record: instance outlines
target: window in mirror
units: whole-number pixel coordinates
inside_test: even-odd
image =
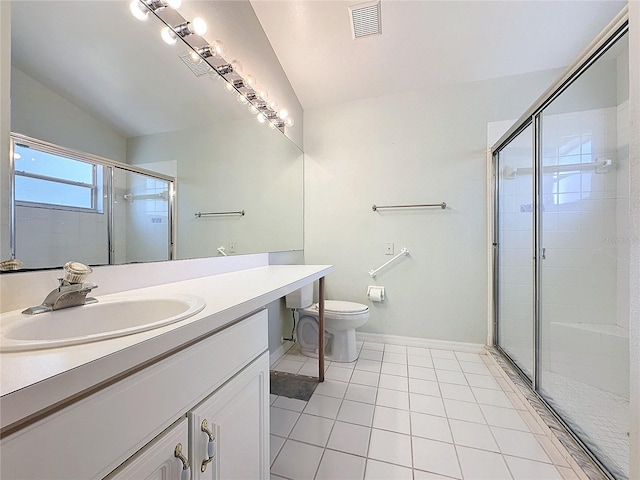
[[[103,171],[102,167],[93,163],[77,160],[60,155],[46,152],[15,142],[14,147],[15,183],[15,194],[16,204],[62,209],[75,209],[90,210],[96,213],[103,213],[102,203],[97,200],[102,197],[101,191]]]

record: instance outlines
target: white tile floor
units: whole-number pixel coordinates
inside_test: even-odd
[[[485,355],[374,343],[359,343],[360,357],[354,364],[326,363],[326,381],[318,386],[308,402],[273,396],[271,400],[271,478],[296,480],[431,479],[574,479],[579,477],[546,437],[504,379],[492,373],[493,365]],[[295,347],[272,367],[276,370],[309,375],[317,375],[317,360],[302,356]]]

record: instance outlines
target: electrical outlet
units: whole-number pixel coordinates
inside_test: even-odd
[[[394,255],[394,243],[392,242],[387,242],[389,243],[385,243],[385,255]]]
[[[229,253],[235,253],[236,251],[236,242],[230,242],[229,245]]]

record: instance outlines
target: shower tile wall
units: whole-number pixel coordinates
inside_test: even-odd
[[[619,353],[627,350],[625,334],[618,325],[619,318],[629,316],[616,314],[619,305],[628,305],[628,297],[618,290],[618,244],[620,224],[617,220],[618,205],[620,201],[618,183],[625,170],[618,158],[617,108],[607,108],[555,115],[545,115],[543,119],[543,165],[547,167],[595,162],[606,158],[612,160],[612,166],[602,170],[591,168],[559,174],[550,170],[543,175],[543,235],[542,246],[547,251],[543,263],[542,292],[542,318],[549,322],[550,333],[544,336],[551,344],[541,345],[542,364],[553,365],[553,371],[585,383],[621,395],[628,395],[628,357]]]
[[[71,259],[92,265],[108,265],[108,207],[105,202],[101,213],[89,213],[59,209],[16,206],[16,257],[24,262],[24,268],[59,267]],[[166,195],[168,189],[167,182],[132,173],[116,168],[114,172],[115,198],[113,203],[114,219],[114,233],[113,237],[114,263],[168,260],[168,203]],[[164,198],[128,201],[124,196],[132,193],[139,195],[164,194]]]
[[[127,194],[134,194],[133,200],[124,200],[123,216],[125,214],[127,255],[126,261],[155,261],[168,259],[168,225],[169,221],[168,210],[168,182],[154,179],[142,175],[129,173],[127,180]],[[162,195],[156,199],[147,196]],[[139,198],[143,196],[148,198]]]
[[[629,219],[628,100],[618,106],[563,114],[544,115],[543,120],[543,164],[548,167],[593,162],[608,157],[613,164],[606,170],[585,169],[561,173],[551,170],[544,173],[543,180],[542,244],[546,254],[542,264],[542,330],[540,352],[542,392],[592,450],[607,458],[608,466],[619,473],[628,472],[629,372]],[[510,179],[505,178],[504,164],[514,168],[529,168],[531,164],[531,131],[527,130],[501,153],[499,201],[500,215],[500,271],[501,345],[524,371],[531,373],[522,360],[532,358],[532,314],[533,276],[531,266],[532,239],[531,174],[518,175]]]
[[[531,172],[533,157],[532,127],[527,127],[504,149],[500,152],[499,163],[499,205],[500,219],[498,235],[499,246],[499,314],[501,319],[498,333],[500,345],[523,371],[531,377],[533,373],[533,193],[533,178]]]
[[[628,245],[624,243],[628,200],[628,158],[618,155],[618,146],[628,145],[617,131],[616,125],[628,125],[628,122],[617,122],[617,116],[628,114],[626,105],[544,117],[543,160],[544,166],[590,163],[603,158],[612,158],[613,165],[601,173],[589,169],[561,174],[550,172],[544,174],[545,191],[553,192],[543,199],[543,226],[545,233],[542,246],[545,250],[542,317],[552,320],[550,340],[562,346],[559,350],[548,344],[542,351],[555,356],[548,364],[572,370],[563,373],[588,383],[598,379],[598,386],[620,394],[628,392],[628,358],[616,354],[615,361],[599,362],[600,357],[626,350],[626,327],[628,323]],[[499,195],[501,218],[500,286],[501,290],[502,344],[509,344],[512,356],[529,359],[532,346],[531,306],[532,298],[532,174],[511,174],[508,169],[531,168],[531,137],[528,129],[501,154],[501,179]],[[576,336],[584,336],[585,343],[568,341]],[[575,351],[568,350],[566,345],[575,345]],[[593,136],[592,131],[605,132]],[[583,357],[583,361],[576,361],[576,356]],[[618,284],[627,287],[618,290]]]
[[[628,267],[629,263],[628,232],[629,193],[628,132],[628,101],[619,106],[564,114],[543,116],[543,163],[548,166],[595,162],[608,158],[613,163],[607,169],[592,168],[560,174],[548,172],[543,177],[542,245],[548,253],[542,263],[542,312],[540,350],[540,391],[580,437],[618,478],[627,478],[629,469],[629,343],[628,324],[629,312]]]
[[[24,262],[24,268],[58,267],[70,260],[81,261],[88,264],[108,264],[107,233],[107,215],[99,213],[86,213],[73,211],[21,206],[16,206],[16,257]]]
[[[617,155],[618,167],[616,171],[618,184],[616,214],[617,212],[617,234],[615,240],[617,251],[617,281],[618,295],[616,324],[625,331],[629,331],[629,309],[630,287],[629,282],[630,268],[630,229],[629,212],[630,204],[629,153],[629,137],[630,133],[629,120],[629,102],[628,100],[617,107]]]

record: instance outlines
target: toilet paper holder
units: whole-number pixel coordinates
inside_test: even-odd
[[[368,286],[367,291],[367,296],[371,301],[376,302],[380,302],[384,301],[385,293],[385,287],[381,286]]]

